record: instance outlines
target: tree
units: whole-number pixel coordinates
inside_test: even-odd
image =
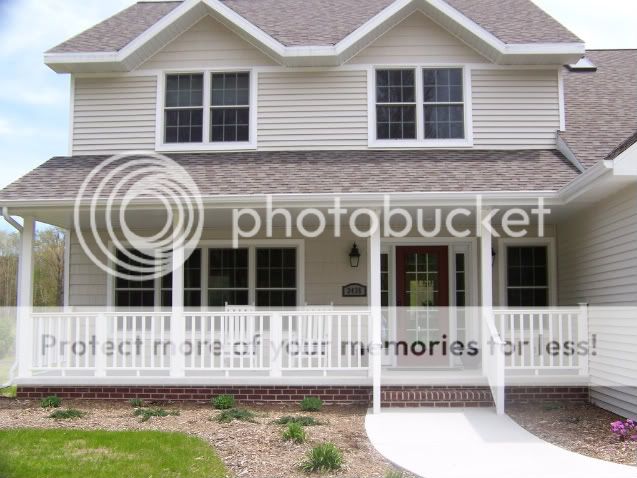
[[[34,281],[33,300],[34,306],[44,307],[63,306],[64,286],[64,234],[62,230],[54,227],[37,230],[34,247]],[[17,277],[18,271],[19,237],[18,233],[7,233],[0,230],[0,307],[12,307],[16,305],[17,297]]]

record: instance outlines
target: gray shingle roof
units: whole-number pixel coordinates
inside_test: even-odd
[[[564,70],[566,117],[566,131],[561,133],[561,137],[565,140],[576,156],[585,167],[589,167],[608,156],[622,143],[637,131],[637,50],[592,50],[587,52],[587,57],[598,67],[596,72],[581,72]]]
[[[519,191],[557,191],[579,175],[576,169],[558,152],[549,150],[491,151],[482,150],[372,151],[239,152],[204,154],[173,154],[169,155],[189,172],[197,183],[202,193],[207,196],[226,195],[320,193],[454,192]],[[91,170],[103,160],[106,156],[77,156],[73,157],[55,157],[0,191],[0,202],[10,200],[74,199],[80,186]]]
[[[612,160],[616,158],[626,151],[635,144],[637,143],[637,132],[622,143],[609,154],[605,159]]]
[[[332,45],[337,43],[392,3],[395,0],[222,0],[229,7],[286,46],[309,46]],[[529,0],[446,0],[449,4],[506,43],[571,42],[582,41]],[[119,51],[179,5],[180,1],[167,2],[140,2],[82,33],[51,49],[49,53],[88,52],[106,52]]]

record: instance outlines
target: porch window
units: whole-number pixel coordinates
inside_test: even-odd
[[[249,288],[248,249],[209,249],[208,278],[208,305],[212,307],[222,307],[226,304],[237,305],[249,305]]]
[[[250,79],[248,71],[239,73],[213,73],[211,80],[211,142],[249,142],[250,93]]]
[[[416,98],[415,71],[411,69],[393,69],[391,70],[377,70],[376,75],[376,105],[377,139],[385,140],[416,139]]]
[[[256,253],[256,306],[261,307],[295,307],[297,294],[296,263],[296,248],[257,248]]]
[[[203,139],[203,87],[204,79],[203,74],[175,74],[166,76],[165,113],[165,130],[164,139],[165,143],[200,143]]]
[[[201,249],[195,249],[184,263],[184,307],[201,307]],[[161,299],[162,307],[172,307],[172,272],[161,278]]]
[[[464,139],[464,109],[463,86],[463,72],[461,68],[433,69],[425,68],[423,72],[424,131],[424,139]]]
[[[507,251],[507,305],[513,307],[547,307],[549,303],[548,254],[548,248],[544,246],[508,246]]]
[[[128,279],[117,277],[115,281],[115,307],[153,307],[155,302],[155,281],[152,279],[142,280]],[[116,254],[118,260],[129,266],[147,267],[145,265],[138,262],[129,257],[124,251],[118,250]],[[130,276],[143,275],[118,264],[116,272]],[[137,251],[131,250],[128,252],[145,259],[152,259],[152,256],[144,255]]]

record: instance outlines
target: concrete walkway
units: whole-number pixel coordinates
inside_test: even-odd
[[[456,410],[424,409],[404,409],[400,410],[385,410],[379,415],[368,414],[366,418],[366,430],[371,441],[378,451],[397,466],[426,478],[637,478],[637,467],[614,464],[570,452],[548,443],[529,433],[507,416],[497,416],[493,409],[460,409]]]

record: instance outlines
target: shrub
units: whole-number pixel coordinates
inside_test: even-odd
[[[224,410],[214,419],[220,423],[229,423],[235,420],[249,422],[253,423],[256,421],[254,420],[255,414],[249,410],[243,409],[232,409]]]
[[[403,478],[404,476],[405,475],[401,472],[396,470],[389,470],[385,475],[385,477],[383,478]]]
[[[136,408],[133,415],[141,417],[141,422],[146,422],[152,417],[158,417],[175,416],[179,415],[179,411],[167,411],[161,408]]]
[[[306,434],[304,428],[300,424],[293,422],[289,422],[286,428],[283,432],[282,436],[285,441],[292,441],[299,444],[304,443],[306,439]]]
[[[215,409],[222,410],[226,410],[231,409],[235,407],[235,398],[231,395],[220,395],[211,399],[211,403]]]
[[[618,437],[620,441],[637,441],[637,422],[630,419],[624,421],[620,420],[613,422],[610,425],[612,433],[613,433]]]
[[[309,412],[316,412],[321,410],[323,404],[322,400],[317,397],[312,397],[310,396],[303,399],[300,404],[301,410]]]
[[[301,469],[307,473],[318,472],[324,472],[337,470],[341,468],[343,460],[341,451],[332,443],[324,443],[315,447],[307,453],[306,460],[300,465]]]
[[[8,356],[14,352],[15,340],[15,328],[12,320],[7,317],[0,317],[0,359]],[[0,377],[1,380],[4,377]]]
[[[40,403],[41,407],[44,408],[56,408],[60,407],[62,401],[59,397],[55,396],[50,396],[43,398]]]
[[[290,423],[296,423],[302,426],[311,426],[320,425],[321,423],[312,417],[306,416],[284,416],[274,421],[275,424],[282,425],[287,425]]]
[[[59,409],[61,410],[56,410],[51,413],[48,417],[56,420],[81,418],[85,416],[85,413],[79,410],[75,409],[64,409],[66,410]]]
[[[134,398],[129,400],[130,405],[135,408],[142,408],[144,405],[144,403],[142,399],[136,398]]]

